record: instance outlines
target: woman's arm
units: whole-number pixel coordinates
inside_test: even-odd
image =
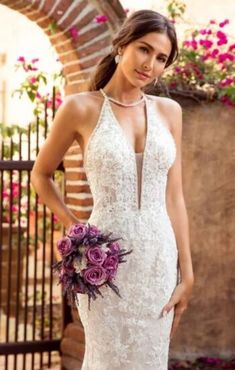
[[[168,173],[166,196],[167,207],[170,219],[175,233],[179,257],[179,261],[181,281],[186,283],[193,284],[194,280],[193,271],[190,248],[189,225],[187,212],[183,193],[182,178],[181,144],[182,138],[182,110],[180,106],[176,101],[168,100],[169,107],[168,108],[168,114],[171,131],[176,143],[176,159]]]
[[[65,97],[65,100],[56,113],[50,132],[48,136],[40,150],[33,167],[31,175],[31,183],[43,202],[60,220],[67,229],[72,223],[79,222],[75,216],[68,208],[65,204],[62,195],[51,177],[61,162],[65,153],[77,137],[78,134],[77,127],[79,120],[79,114],[77,104],[73,96]]]
[[[182,135],[182,109],[178,103],[168,98],[160,98],[160,109],[163,117],[167,122],[166,124],[171,132],[175,141],[176,147],[176,157],[174,162],[168,172],[166,195],[166,204],[168,213],[174,230],[178,252],[180,272],[181,280],[176,285],[168,302],[162,307],[162,317],[173,309],[174,309],[174,317],[170,335],[170,339],[172,339],[181,319],[183,313],[187,307],[191,295],[194,282],[194,277],[190,250],[189,231],[188,218],[184,199],[182,181],[181,147]]]

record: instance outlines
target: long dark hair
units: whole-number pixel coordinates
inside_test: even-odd
[[[90,79],[90,83],[88,89],[90,91],[98,90],[106,85],[111,78],[116,69],[115,56],[118,52],[118,48],[125,46],[139,38],[151,32],[166,33],[171,41],[172,47],[171,52],[166,63],[165,68],[171,65],[178,57],[178,48],[176,32],[173,23],[167,18],[161,14],[152,10],[141,10],[134,12],[127,18],[125,20],[120,30],[114,37],[112,41],[112,51],[100,60],[93,74]]]

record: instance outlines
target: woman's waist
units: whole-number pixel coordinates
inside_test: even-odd
[[[129,239],[138,239],[142,238],[147,239],[151,239],[157,235],[155,234],[161,231],[171,231],[172,227],[166,208],[164,207],[156,209],[115,209],[109,207],[98,209],[93,208],[93,210],[87,222],[95,225],[103,231],[112,232],[118,235],[125,236]]]

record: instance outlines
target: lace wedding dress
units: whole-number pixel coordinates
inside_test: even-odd
[[[132,253],[125,258],[127,262],[120,264],[115,283],[118,287],[122,298],[118,297],[110,288],[103,286],[101,290],[104,297],[98,296],[96,300],[91,300],[91,311],[88,310],[87,295],[78,294],[79,304],[78,309],[85,333],[85,352],[82,370],[168,370],[169,337],[174,313],[173,309],[165,318],[161,314],[163,306],[167,303],[178,281],[179,274],[178,265],[178,252],[174,232],[166,208],[165,198],[166,194],[167,172],[175,160],[176,150],[174,138],[157,113],[153,99],[149,95],[144,95],[147,120],[147,131],[145,147],[142,155],[135,152],[114,113],[110,101],[101,88],[104,98],[98,121],[91,135],[84,154],[84,167],[93,197],[94,205],[88,222],[95,225],[105,232],[112,231],[114,236],[121,236],[124,240],[120,241],[125,249],[133,249]]]

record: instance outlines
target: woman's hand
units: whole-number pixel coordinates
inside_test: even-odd
[[[192,293],[193,283],[194,282],[187,282],[181,281],[175,288],[169,301],[164,307],[162,311],[163,316],[165,316],[169,311],[175,307],[174,316],[173,322],[171,330],[170,339],[172,339],[179,324],[181,317],[183,313],[186,309],[187,308],[189,299]],[[163,313],[166,312],[165,314]]]

